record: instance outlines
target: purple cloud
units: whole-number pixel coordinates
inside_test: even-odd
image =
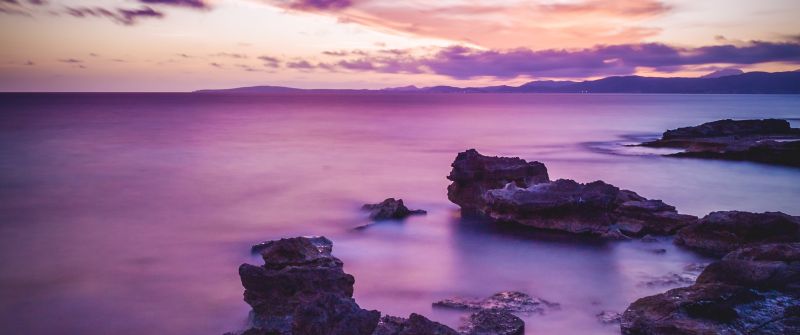
[[[150,5],[164,5],[184,7],[196,9],[209,9],[212,7],[204,0],[139,0],[139,2]]]
[[[136,24],[139,18],[163,18],[164,14],[149,7],[145,6],[139,9],[118,9],[112,10],[101,7],[66,7],[66,14],[79,18],[94,17],[102,17],[110,19],[118,23],[126,25],[131,25]]]
[[[220,52],[212,55],[210,56],[219,57],[224,57],[238,59],[244,59],[248,58],[248,56],[244,54],[238,53]]]
[[[343,9],[349,7],[353,4],[352,0],[291,0],[288,5],[291,9],[306,10],[336,10]]]
[[[680,48],[658,43],[611,45],[576,50],[556,49],[534,51],[529,49],[495,50],[480,50],[459,46],[444,48],[431,55],[420,57],[411,57],[406,55],[370,56],[355,60],[345,60],[332,64],[338,68],[354,71],[371,71],[389,73],[414,73],[425,72],[443,75],[458,79],[466,79],[483,76],[499,78],[512,78],[520,76],[579,77],[634,74],[638,67],[646,67],[665,72],[680,71],[683,67],[712,64],[734,64],[743,65],[773,62],[800,63],[800,42],[775,42],[753,41],[746,45],[720,45],[691,48]]]
[[[290,62],[285,65],[289,68],[295,69],[306,70],[315,68],[315,66],[310,63],[309,62],[304,60],[299,60],[301,61]]]
[[[68,59],[59,59],[58,61],[63,63],[74,64],[78,64],[83,63],[83,61],[78,59],[70,58],[66,58]]]
[[[261,56],[257,58],[264,62],[264,66],[269,67],[276,68],[280,66],[280,60],[277,58],[269,56]]]

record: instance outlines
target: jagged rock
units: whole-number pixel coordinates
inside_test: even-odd
[[[380,203],[374,204],[367,204],[363,205],[362,209],[370,212],[369,217],[373,220],[381,220],[402,219],[412,215],[420,215],[428,213],[423,210],[409,210],[404,204],[402,199],[387,198]]]
[[[505,188],[489,190],[484,196],[485,202],[483,213],[494,220],[513,222],[538,228],[558,230],[574,233],[585,233],[609,237],[640,236],[647,234],[669,234],[696,220],[694,216],[678,214],[674,207],[666,204],[659,200],[649,200],[629,190],[622,190],[612,185],[599,181],[583,184],[570,180],[561,179],[553,182],[542,183],[523,188],[510,183]]]
[[[697,283],[722,283],[756,288],[763,290],[788,290],[800,292],[800,243],[780,243],[778,244],[765,244],[736,250],[724,256],[722,260],[711,264],[705,269],[697,279]]]
[[[458,154],[452,165],[452,169],[447,178],[453,182],[448,187],[448,199],[454,203],[459,205],[464,213],[472,213],[480,210],[484,204],[483,196],[488,190],[501,188],[508,183],[513,183],[519,187],[527,187],[534,184],[550,181],[546,167],[541,162],[528,162],[520,158],[498,157],[483,156],[473,148]]]
[[[331,255],[332,243],[324,237],[297,237],[262,243],[258,246],[265,263],[262,267],[243,263],[238,270],[245,290],[244,299],[253,309],[252,322],[256,330],[261,330],[268,334],[371,334],[378,322],[379,312],[360,309],[352,299],[354,278],[342,271],[342,262]]]
[[[458,154],[452,165],[453,169],[448,177],[453,182],[448,188],[448,199],[462,207],[462,212],[481,214],[498,221],[509,222],[545,229],[552,229],[575,233],[587,233],[617,239],[648,234],[670,234],[687,224],[695,221],[696,217],[678,214],[674,207],[657,200],[646,199],[629,190],[623,190],[601,181],[585,184],[563,179],[550,182],[545,166],[538,162],[527,162],[519,158],[489,157],[481,155],[473,149]]]
[[[671,290],[664,293],[640,299],[630,305],[622,316],[621,327],[623,334],[651,335],[668,334],[800,334],[800,286],[800,243],[761,245],[738,250],[728,254],[720,261],[711,264],[703,271],[694,285]]]
[[[430,320],[418,314],[412,313],[408,319],[390,316],[383,316],[373,334],[374,335],[459,335],[459,333],[451,328],[436,322]]]
[[[680,128],[666,131],[660,140],[642,143],[641,146],[656,147],[664,147],[686,149],[682,152],[668,155],[669,156],[751,161],[792,166],[800,166],[800,140],[800,129],[790,127],[789,121],[775,119],[755,120],[744,120],[736,121],[728,119],[711,122],[697,126]]]
[[[464,335],[524,335],[524,322],[523,320],[507,311],[496,309],[486,309],[474,313],[469,316],[465,325],[460,329]]]
[[[352,298],[347,298],[334,294],[323,294],[310,303],[299,306],[293,314],[292,335],[316,335],[320,334],[333,335],[368,334],[372,334],[378,323],[380,316],[378,311],[368,311],[360,308]]]
[[[503,291],[495,294],[487,298],[483,299],[465,298],[459,297],[443,300],[433,303],[434,307],[475,310],[500,310],[530,314],[534,313],[543,314],[551,309],[559,308],[559,304],[542,299],[533,297],[525,293],[513,291]]]
[[[685,246],[703,252],[720,256],[739,248],[767,243],[790,242],[800,242],[800,218],[777,212],[753,213],[736,211],[712,212],[695,223],[680,230],[674,240],[676,244]]]
[[[598,321],[604,324],[619,324],[622,316],[620,313],[609,311],[601,311],[600,313],[596,314],[596,319],[597,317]]]

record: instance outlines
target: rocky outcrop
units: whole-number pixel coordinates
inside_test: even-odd
[[[474,313],[469,316],[465,325],[460,329],[464,335],[524,335],[524,321],[507,311],[495,309],[486,309]]]
[[[539,162],[527,162],[518,158],[491,157],[483,156],[473,149],[458,154],[448,179],[454,181],[448,188],[448,198],[469,213],[478,213],[498,221],[515,223],[545,229],[550,229],[576,233],[585,233],[615,238],[651,234],[663,235],[673,233],[682,227],[695,221],[696,217],[677,213],[674,207],[657,200],[646,199],[632,191],[621,189],[601,181],[584,184],[564,179],[549,181],[546,168]]]
[[[642,236],[648,234],[670,234],[682,227],[695,221],[696,217],[678,214],[674,207],[666,204],[659,200],[651,200],[640,196],[633,191],[623,190],[601,181],[583,184],[570,180],[561,179],[552,182],[540,183],[523,189],[509,183],[504,189],[489,190],[485,195],[485,206],[483,210],[485,215],[499,221],[508,221],[538,228],[558,230],[574,233],[586,233],[610,237],[622,236]]]
[[[641,146],[677,148],[684,149],[683,152],[667,155],[670,156],[750,161],[793,166],[800,166],[800,129],[790,127],[789,121],[775,119],[755,120],[741,120],[737,121],[728,119],[705,123],[698,126],[680,128],[666,131],[659,140],[642,143]]]
[[[622,316],[621,327],[623,334],[653,335],[672,334],[800,334],[800,286],[800,243],[787,244],[768,244],[744,248],[728,254],[721,261],[713,263],[707,267],[692,286],[670,290],[661,294],[640,299],[630,305]]]
[[[503,291],[495,294],[487,298],[481,299],[457,297],[443,300],[433,303],[434,307],[471,310],[499,310],[511,312],[517,312],[525,314],[543,314],[549,310],[559,308],[559,304],[542,299],[534,297],[524,293],[515,291]]]
[[[362,209],[369,212],[370,219],[375,220],[396,220],[405,218],[412,215],[423,215],[427,213],[425,210],[411,210],[405,206],[402,199],[388,198],[381,202],[376,204],[366,204],[362,206]]]
[[[372,333],[380,316],[380,312],[363,310],[352,300],[354,278],[342,271],[342,262],[331,255],[332,243],[324,237],[311,238],[297,237],[262,243],[258,248],[264,260],[264,266],[242,264],[239,269],[242,284],[245,288],[244,299],[253,309],[252,315],[254,328],[276,334],[359,334],[368,335]]]
[[[706,253],[721,256],[731,251],[744,247],[767,243],[786,242],[800,242],[800,217],[791,216],[783,213],[777,212],[754,213],[737,211],[721,211],[711,213],[701,219],[696,223],[679,230],[675,239],[675,243]]]
[[[253,252],[260,253],[264,261],[262,267],[243,263],[238,270],[245,290],[244,300],[252,307],[250,325],[247,330],[229,335],[456,335],[520,335],[524,326],[522,320],[500,309],[476,313],[469,317],[462,333],[417,314],[411,314],[408,319],[390,316],[381,316],[380,312],[361,309],[352,298],[354,279],[351,275],[344,273],[342,261],[332,255],[332,242],[324,237],[296,237],[260,243],[252,247]],[[502,302],[510,304],[521,298],[515,295],[508,295]]]
[[[520,187],[526,187],[536,184],[549,181],[546,167],[541,162],[528,162],[520,158],[498,157],[483,156],[473,148],[458,154],[452,165],[452,169],[447,178],[453,182],[448,187],[448,199],[461,207],[462,212],[471,214],[480,211],[484,206],[483,196],[488,190],[503,188],[508,182]]]
[[[436,322],[430,320],[418,314],[412,313],[408,319],[390,316],[386,316],[382,317],[373,335],[459,335],[459,333],[451,328]],[[496,333],[487,333],[487,335],[493,335]]]

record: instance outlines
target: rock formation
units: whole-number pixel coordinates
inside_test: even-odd
[[[249,329],[229,335],[447,335],[521,335],[525,325],[522,320],[502,310],[481,311],[470,316],[461,333],[447,326],[437,323],[417,314],[412,314],[407,318],[381,316],[380,312],[361,309],[352,298],[354,279],[351,275],[344,273],[342,261],[332,255],[332,242],[324,237],[297,237],[259,243],[251,249],[261,254],[264,261],[262,267],[243,263],[239,269],[242,284],[245,288],[244,299],[252,308]]]
[[[740,249],[726,255],[721,261],[713,263],[707,267],[692,286],[670,290],[664,293],[640,299],[630,305],[622,316],[621,327],[623,334],[651,335],[672,334],[800,334],[800,243],[784,243],[780,244],[766,244]]]
[[[738,248],[766,243],[785,242],[800,242],[800,217],[791,216],[783,213],[777,212],[754,213],[737,211],[722,211],[711,213],[701,219],[696,223],[679,230],[675,239],[675,243],[706,253],[721,256]]]
[[[576,233],[585,233],[609,237],[642,236],[648,234],[670,234],[697,219],[693,216],[678,214],[674,207],[657,200],[646,199],[631,191],[621,189],[601,181],[584,184],[564,179],[549,181],[545,166],[538,162],[527,162],[519,158],[491,157],[480,155],[474,148],[458,154],[448,178],[453,182],[448,188],[448,198],[460,206],[464,212],[481,214],[498,221],[515,223],[545,229],[550,229]]]
[[[800,166],[800,129],[790,127],[789,121],[775,119],[755,120],[743,120],[737,121],[727,119],[702,124],[698,126],[680,128],[664,132],[661,139],[655,141],[642,143],[641,146],[654,147],[681,148],[686,151],[668,155],[669,156],[751,161],[765,163],[795,166]]]
[[[404,204],[402,199],[388,198],[381,202],[376,204],[366,204],[362,206],[362,209],[370,212],[369,215],[370,219],[375,220],[392,220],[403,219],[412,215],[422,215],[428,213],[423,210],[409,210]]]

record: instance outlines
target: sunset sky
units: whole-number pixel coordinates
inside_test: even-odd
[[[482,0],[395,1],[373,0],[0,0],[0,91],[177,91],[259,85],[276,85],[309,88],[374,88],[409,85],[476,85],[519,84],[533,80],[590,79],[614,75],[695,76],[730,67],[751,71],[792,71],[800,68],[800,1],[794,0],[640,0],[560,0],[556,1]]]

